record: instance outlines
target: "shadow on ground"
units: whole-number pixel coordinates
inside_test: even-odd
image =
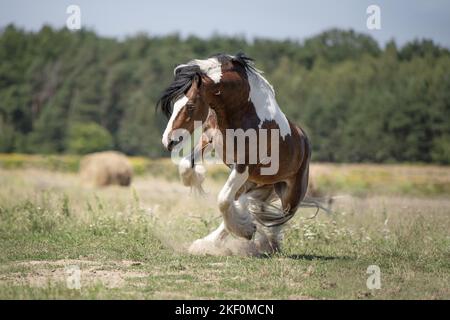
[[[295,260],[309,260],[307,261],[318,260],[326,261],[333,260],[352,260],[352,258],[348,256],[330,256],[316,255],[296,254],[291,254],[293,255],[288,255],[287,258]]]

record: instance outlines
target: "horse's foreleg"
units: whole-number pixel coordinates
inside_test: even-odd
[[[178,167],[179,171],[179,175],[183,185],[191,187],[191,190],[197,191],[200,195],[205,193],[202,187],[202,183],[204,182],[205,178],[206,169],[203,165],[198,162],[202,161],[203,154],[202,153],[205,142],[203,134],[202,139],[199,143],[189,155],[182,158],[180,162]]]
[[[249,176],[247,167],[236,165],[233,169],[227,181],[219,194],[218,199],[219,207],[223,217],[226,230],[236,235],[247,239],[251,239],[256,230],[256,226],[253,222],[253,218],[247,210],[247,208],[242,206],[235,202],[236,195],[241,187],[245,184]]]
[[[224,240],[224,239],[228,234],[227,230],[225,228],[224,222],[222,222],[217,229],[210,233],[210,234],[203,238],[204,239],[202,240],[215,242]]]
[[[221,251],[216,250],[220,247],[220,243],[227,237],[228,233],[225,226],[223,221],[218,228],[205,237],[197,240],[193,242],[188,251],[193,254],[215,254]]]

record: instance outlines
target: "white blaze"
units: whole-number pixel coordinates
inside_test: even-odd
[[[171,133],[173,124],[178,114],[181,110],[186,104],[188,100],[187,96],[184,95],[174,103],[173,111],[163,135],[162,140],[163,145],[167,148],[169,141],[169,134]]]
[[[249,98],[252,102],[255,108],[258,117],[260,120],[259,127],[260,129],[264,121],[275,121],[279,127],[281,137],[284,139],[286,135],[291,135],[289,123],[285,115],[278,106],[273,88],[262,75],[249,71],[251,72],[247,72],[250,89]]]

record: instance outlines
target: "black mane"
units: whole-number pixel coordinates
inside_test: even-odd
[[[216,58],[222,63],[230,61],[236,62],[240,64],[248,71],[255,72],[260,72],[255,68],[254,63],[254,59],[250,57],[249,57],[244,53],[239,51],[236,55],[232,56],[225,54],[220,53],[210,56],[210,58],[214,57]]]
[[[157,102],[156,107],[160,106],[163,113],[169,118],[172,112],[172,103],[189,89],[192,84],[195,75],[200,75],[202,70],[196,65],[190,65],[188,64],[180,66],[175,69],[175,77],[172,83],[162,94]],[[215,57],[222,63],[230,60],[241,64],[247,71],[254,72],[259,72],[254,65],[254,60],[246,55],[241,51],[234,56],[219,53],[209,57]]]
[[[235,61],[239,63],[248,71],[255,72],[260,72],[255,68],[254,63],[254,59],[245,55],[246,54],[242,52],[238,52],[233,58],[233,61]]]
[[[190,66],[187,65],[176,69],[175,79],[169,87],[165,89],[160,98],[157,102],[156,107],[160,106],[163,113],[169,118],[172,112],[172,102],[178,98],[182,95],[189,89],[191,85],[195,75],[200,74],[200,68],[194,65]]]

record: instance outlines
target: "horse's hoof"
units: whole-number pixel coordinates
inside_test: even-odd
[[[188,249],[189,254],[195,255],[199,255],[203,256],[205,255],[220,256],[231,255],[231,254],[230,250],[225,247],[224,247],[217,242],[215,241],[211,241],[203,239],[198,239],[193,242]]]
[[[204,242],[204,240],[200,239],[198,239],[193,242],[188,249],[188,251],[190,254],[199,255],[205,255],[206,253]]]

